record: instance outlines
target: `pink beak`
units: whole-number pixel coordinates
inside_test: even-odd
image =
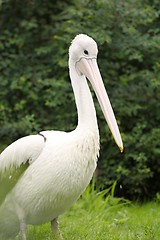
[[[105,118],[112,133],[115,140],[115,141],[120,149],[121,152],[123,152],[123,144],[119,130],[114,113],[108,96],[103,83],[99,69],[97,63],[96,58],[91,58],[85,59],[87,58],[80,58],[82,59],[78,62],[76,64],[81,73],[84,74],[91,83],[92,86],[95,92],[100,105]]]

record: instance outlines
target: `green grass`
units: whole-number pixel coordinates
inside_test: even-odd
[[[138,240],[160,240],[160,206],[157,202],[153,202],[141,205],[139,204],[133,204],[128,201],[122,199],[118,199],[113,197],[115,184],[111,189],[98,193],[93,190],[92,186],[88,188],[82,197],[73,207],[60,217],[60,224],[61,232],[63,236],[64,240],[131,240],[129,239]],[[50,223],[45,225],[36,227],[29,227],[28,236],[30,240],[49,240],[54,239],[51,234]]]

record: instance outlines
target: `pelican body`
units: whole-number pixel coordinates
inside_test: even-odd
[[[54,131],[43,131],[36,135],[32,135],[21,138],[10,145],[1,153],[0,158],[0,239],[12,239],[20,232],[23,240],[27,239],[26,235],[27,225],[39,225],[50,221],[53,234],[59,239],[61,239],[57,220],[60,215],[73,205],[84,191],[91,180],[97,164],[97,160],[99,153],[99,132],[97,122],[96,113],[91,93],[89,89],[87,81],[90,81],[93,88],[96,94],[105,118],[113,135],[115,140],[121,151],[123,150],[123,145],[114,114],[99,71],[96,59],[98,52],[97,45],[95,41],[87,35],[79,34],[74,38],[69,49],[69,70],[72,87],[74,92],[78,115],[78,124],[75,130],[70,132]]]

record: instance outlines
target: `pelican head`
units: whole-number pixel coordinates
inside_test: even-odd
[[[90,37],[84,34],[80,34],[76,36],[72,42],[71,47],[70,45],[69,52],[70,60],[74,62],[75,63],[81,61],[79,60],[83,58],[90,59],[97,58],[98,50],[96,42]]]
[[[106,120],[115,140],[115,141],[120,149],[121,153],[123,150],[123,145],[121,137],[117,123],[114,114],[111,104],[104,86],[103,82],[97,63],[97,58],[98,50],[96,42],[90,37],[84,34],[78,34],[73,40],[71,45],[69,49],[69,61],[73,64],[75,65],[76,70],[78,75],[83,75],[90,81],[93,88],[95,92],[103,113]]]

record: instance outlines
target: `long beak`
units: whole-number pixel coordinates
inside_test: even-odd
[[[105,89],[97,63],[96,59],[94,58],[91,59],[81,58],[82,59],[78,62],[76,64],[80,72],[86,76],[91,83],[92,86],[95,92],[100,105],[105,118],[112,133],[115,140],[115,141],[120,149],[121,152],[123,152],[123,144],[119,130],[115,117],[109,98]]]

